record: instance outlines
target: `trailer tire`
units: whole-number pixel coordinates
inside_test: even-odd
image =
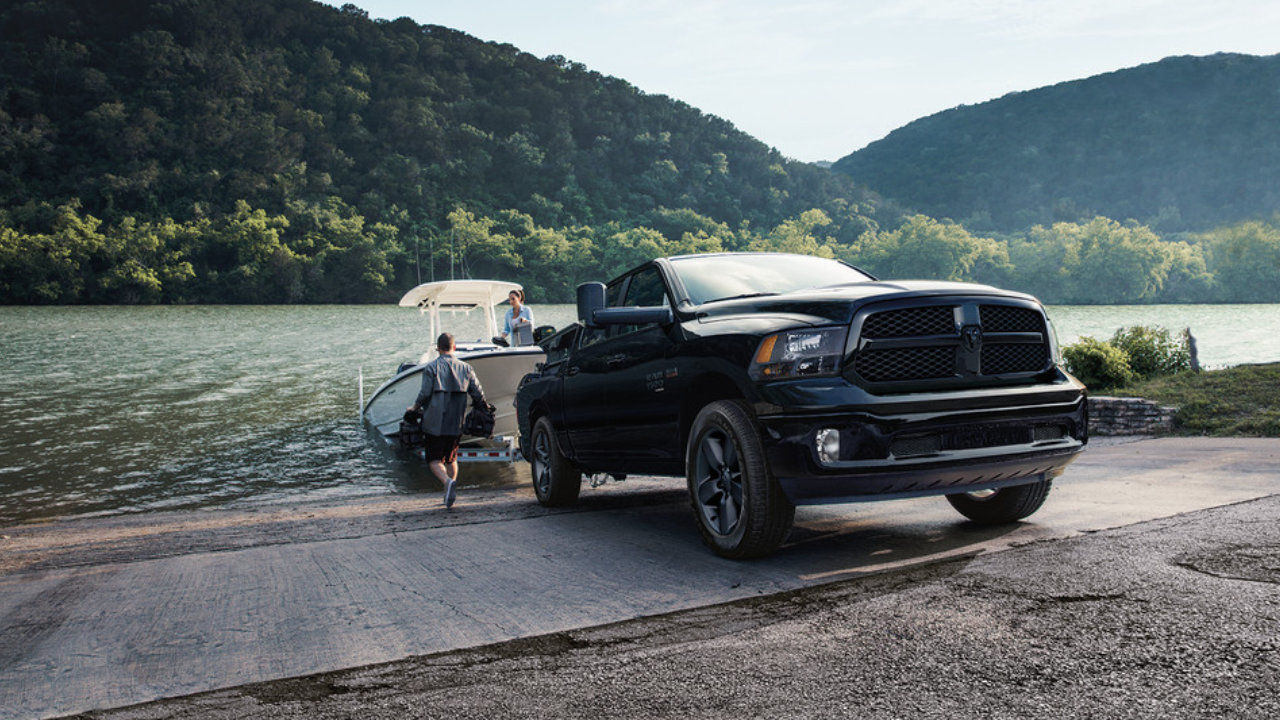
[[[567,506],[577,502],[581,487],[582,471],[561,453],[550,418],[543,416],[536,421],[532,433],[530,462],[535,493],[540,504],[549,507]]]
[[[769,555],[782,543],[791,528],[795,509],[770,472],[753,414],[748,406],[738,400],[717,400],[701,409],[692,425],[686,452],[686,470],[691,505],[704,543],[719,556],[742,559]]]

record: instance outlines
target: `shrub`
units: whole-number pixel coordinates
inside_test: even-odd
[[[1184,333],[1175,339],[1167,329],[1153,326],[1133,326],[1119,329],[1109,342],[1129,355],[1129,367],[1138,379],[1145,379],[1174,374],[1191,368],[1188,338]]]
[[[1118,387],[1133,381],[1135,376],[1130,366],[1130,358],[1126,351],[1108,342],[1085,336],[1075,343],[1062,348],[1062,352],[1067,369],[1078,379],[1091,389],[1102,389]]]

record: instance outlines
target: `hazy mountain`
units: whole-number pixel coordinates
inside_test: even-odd
[[[1162,231],[1201,229],[1246,219],[1270,217],[1280,206],[1280,57],[1219,54],[1206,57],[1179,57],[1007,96],[977,105],[954,108],[915,121],[835,163],[834,168],[885,195],[931,215],[951,217],[976,229],[1010,229],[1059,220],[1078,220],[1098,215],[1149,222]]]

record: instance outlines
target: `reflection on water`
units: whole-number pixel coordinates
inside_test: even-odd
[[[435,493],[441,489],[422,462],[369,437],[357,421],[357,369],[363,365],[368,394],[404,360],[416,359],[429,344],[425,320],[411,310],[387,306],[203,307],[154,307],[0,308],[0,339],[5,371],[0,377],[0,524],[58,517],[196,507],[265,499],[276,500],[379,493]],[[1192,328],[1198,339],[1202,361],[1209,365],[1280,360],[1280,306],[1239,306],[1050,307],[1063,342],[1082,334],[1109,336],[1118,326],[1139,323]],[[463,465],[462,487],[528,483],[527,465]],[[444,321],[463,340],[490,336],[475,314]],[[574,307],[533,305],[539,324],[565,325],[573,319]]]

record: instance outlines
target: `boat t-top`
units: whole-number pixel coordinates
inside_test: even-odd
[[[420,389],[422,367],[436,356],[435,342],[440,332],[454,332],[456,348],[455,356],[473,367],[489,402],[497,408],[493,438],[513,438],[516,434],[515,393],[520,380],[546,358],[544,351],[532,341],[530,334],[513,332],[511,347],[493,342],[498,333],[497,306],[506,301],[510,292],[523,289],[519,284],[504,281],[467,279],[424,283],[413,288],[400,299],[398,306],[417,309],[428,318],[427,350],[416,363],[405,363],[363,403],[362,418],[385,438],[395,439],[406,408],[413,404]],[[441,313],[468,315],[477,310],[481,312],[486,335],[473,342],[441,323]],[[463,442],[475,444],[476,438],[463,438]]]

